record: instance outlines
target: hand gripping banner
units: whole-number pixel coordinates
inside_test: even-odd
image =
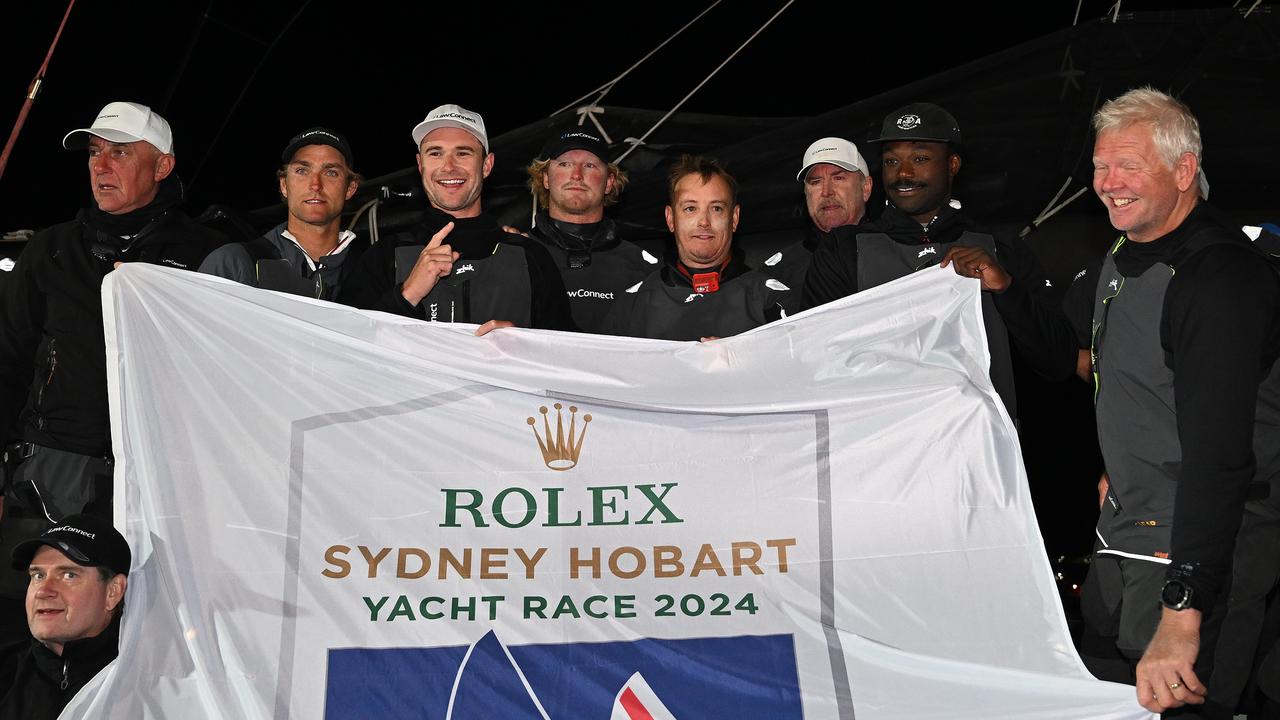
[[[674,343],[513,329],[473,338],[472,327],[422,323],[249,288],[195,274],[131,264],[110,275],[104,286],[115,451],[117,519],[135,551],[118,661],[72,704],[65,717],[140,718],[617,719],[1142,718],[1131,689],[1091,680],[1072,649],[1032,511],[1014,429],[989,383],[977,283],[930,270],[740,336],[707,343]]]

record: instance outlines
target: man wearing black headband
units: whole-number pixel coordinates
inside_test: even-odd
[[[210,254],[199,268],[201,272],[221,276],[247,285],[334,301],[353,263],[352,253],[357,252],[355,232],[341,229],[341,217],[345,204],[357,191],[360,178],[353,168],[352,152],[346,138],[336,131],[316,126],[297,134],[287,144],[281,156],[282,164],[277,172],[279,190],[287,208],[287,220],[253,241],[226,245]]]

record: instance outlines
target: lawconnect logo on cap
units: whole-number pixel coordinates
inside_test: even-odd
[[[483,118],[478,114],[467,110],[455,104],[446,104],[433,109],[413,130],[412,135],[415,145],[420,145],[424,137],[432,131],[441,127],[454,127],[468,131],[477,137],[481,142],[486,153],[489,146]]]

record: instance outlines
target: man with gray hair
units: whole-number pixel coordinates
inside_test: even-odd
[[[835,232],[838,228],[856,226],[865,218],[866,207],[873,185],[868,164],[854,143],[839,137],[826,137],[814,141],[806,150],[796,180],[802,184],[808,216],[812,222],[805,229],[803,238],[766,259],[765,264],[775,278],[796,291],[789,293],[787,312],[796,312],[800,309],[801,289],[813,254],[821,243],[832,243],[841,241]],[[851,234],[844,241],[853,239]]]
[[[123,262],[143,262],[194,271],[207,254],[226,239],[190,220],[178,207],[184,193],[175,171],[177,160],[169,122],[146,106],[129,102],[112,102],[103,107],[89,127],[71,131],[62,139],[65,149],[84,151],[93,199],[73,220],[37,232],[20,255],[0,293],[0,432],[17,420],[22,436],[4,450],[8,478],[0,524],[0,552],[7,552],[14,543],[40,533],[50,522],[81,511],[110,517],[113,467],[108,408],[101,288],[104,276]],[[0,604],[22,597],[25,575],[0,575]]]
[[[1097,528],[1098,543],[1082,601],[1088,637],[1109,638],[1127,661],[1136,664],[1132,677],[1107,677],[1136,682],[1138,701],[1155,713],[1191,704],[1180,717],[1231,718],[1254,662],[1266,597],[1280,571],[1280,374],[1280,276],[1241,233],[1200,199],[1200,125],[1185,104],[1152,88],[1140,88],[1105,103],[1094,116],[1093,186],[1120,235],[1096,277],[1091,354],[1100,444],[1110,481]],[[1096,675],[1100,667],[1090,647],[1081,650]]]

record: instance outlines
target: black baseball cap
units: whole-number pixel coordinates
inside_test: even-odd
[[[131,562],[131,552],[125,539],[107,520],[87,514],[78,514],[69,516],[48,529],[41,535],[18,544],[12,552],[12,566],[18,570],[26,570],[40,547],[47,546],[58,550],[78,565],[89,567],[104,566],[117,573],[128,575]]]
[[[347,163],[349,170],[354,168],[353,155],[349,144],[345,136],[338,132],[324,127],[313,127],[297,134],[289,141],[282,153],[282,162],[289,163],[300,148],[310,145],[328,145],[338,150],[343,156]]]
[[[962,144],[961,131],[954,117],[940,106],[930,103],[913,103],[897,109],[885,117],[879,137],[870,142],[881,143],[908,140],[943,142],[958,145]]]
[[[545,143],[539,156],[543,159],[553,159],[569,151],[579,149],[588,151],[594,154],[603,161],[608,162],[607,154],[608,147],[604,140],[592,132],[580,129],[572,129],[559,132]]]

